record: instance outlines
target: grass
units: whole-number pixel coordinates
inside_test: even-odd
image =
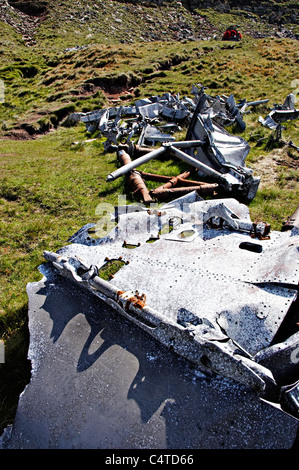
[[[170,91],[189,96],[192,84],[201,82],[213,94],[224,92],[228,94],[233,93],[237,99],[244,98],[245,91],[247,100],[272,96],[279,102],[291,91],[291,83],[298,78],[298,50],[296,41],[266,38],[262,40],[249,39],[241,43],[226,43],[216,40],[207,42],[163,42],[145,43],[142,48],[136,48],[134,44],[117,45],[106,43],[99,45],[95,42],[75,51],[57,50],[53,47],[50,51],[41,50],[40,44],[28,51],[15,42],[15,52],[9,55],[5,50],[3,65],[0,69],[0,77],[5,83],[5,102],[0,108],[0,132],[8,132],[18,124],[29,124],[36,131],[57,126],[71,110],[86,112],[101,107],[108,106],[107,93],[117,90],[128,90],[133,87],[133,100],[138,96],[149,96]]]
[[[38,267],[43,261],[43,250],[55,251],[67,243],[67,239],[86,223],[98,221],[97,207],[100,203],[117,204],[119,194],[125,194],[129,204],[132,200],[122,178],[108,184],[105,177],[117,167],[115,153],[104,153],[102,138],[86,144],[72,144],[92,137],[86,132],[84,124],[69,128],[60,125],[70,111],[88,111],[111,105],[110,96],[114,92],[128,92],[120,103],[130,103],[139,98],[171,91],[190,97],[192,84],[202,83],[211,95],[233,93],[236,99],[251,100],[269,98],[269,105],[283,102],[287,94],[293,91],[292,82],[298,78],[298,42],[288,39],[256,39],[248,38],[240,43],[224,43],[220,40],[179,42],[162,41],[135,43],[141,33],[136,26],[131,37],[132,43],[120,44],[117,37],[101,42],[105,31],[96,31],[96,23],[90,22],[91,36],[87,38],[86,29],[79,27],[79,20],[62,23],[49,17],[37,34],[37,44],[29,49],[11,27],[3,24],[4,33],[0,41],[1,64],[0,77],[5,83],[5,103],[0,104],[0,134],[1,142],[0,165],[0,225],[1,275],[0,336],[5,341],[6,363],[0,366],[0,431],[13,420],[19,394],[30,378],[30,365],[26,359],[28,341],[26,284],[41,279]],[[296,158],[296,151],[275,144],[272,131],[261,126],[258,122],[259,115],[266,116],[269,107],[263,107],[245,115],[246,129],[242,134],[236,127],[228,130],[247,139],[252,148],[246,162],[257,176],[262,174],[262,183],[257,195],[249,206],[252,221],[262,220],[271,223],[272,229],[280,230],[282,223],[299,204],[299,169]],[[166,158],[149,162],[139,169],[147,172],[176,175],[187,169],[184,164]],[[22,126],[27,130],[46,133],[29,140],[10,140],[12,133]],[[282,138],[287,142],[291,140],[298,144],[298,120],[285,125]],[[122,4],[123,16],[132,14],[130,5]],[[74,51],[64,51],[75,43],[85,47]],[[154,183],[148,183],[149,190],[155,187]],[[76,34],[76,28],[80,28],[80,34]],[[179,138],[184,137],[184,128]],[[229,20],[223,17],[223,24]]]
[[[97,143],[73,148],[72,141],[85,138],[85,126],[74,129],[61,129],[56,132],[32,141],[14,141],[6,140],[1,142],[0,228],[1,274],[0,288],[1,294],[0,319],[0,336],[5,341],[6,363],[0,366],[0,402],[1,430],[13,419],[18,396],[29,377],[26,357],[28,344],[27,321],[28,301],[26,291],[26,283],[40,280],[39,265],[43,262],[42,255],[44,249],[56,251],[80,227],[90,221],[96,221],[95,211],[98,204],[108,198],[111,203],[116,204],[118,192],[123,192],[121,180],[108,186],[105,181],[105,177],[115,165],[115,155],[110,154],[103,157]]]
[[[25,300],[24,278],[30,282],[39,278],[36,270],[41,260],[40,256],[44,248],[56,250],[78,227],[93,218],[97,204],[106,199],[107,186],[105,176],[114,165],[115,155],[110,155],[103,159],[96,145],[86,145],[79,149],[72,149],[72,141],[82,137],[83,129],[61,129],[56,133],[31,141],[2,141],[1,167],[2,171],[0,208],[1,218],[1,235],[0,242],[3,252],[3,259],[1,265],[1,273],[7,281],[2,290],[1,319],[12,314]],[[115,194],[122,182],[118,181],[114,185]]]
[[[96,210],[98,204],[104,201],[116,206],[118,194],[126,194],[123,177],[111,183],[106,183],[106,176],[116,168],[116,154],[104,154],[103,145],[100,140],[81,145],[73,146],[74,141],[83,141],[86,137],[85,126],[81,125],[73,128],[61,128],[57,131],[31,141],[2,140],[1,144],[0,229],[0,245],[2,249],[1,276],[1,289],[3,302],[0,312],[3,337],[9,336],[11,330],[5,329],[6,319],[14,316],[14,312],[22,307],[27,302],[24,281],[31,282],[39,279],[38,266],[42,261],[42,253],[44,249],[55,251],[79,228],[89,222],[96,222],[97,217]],[[280,229],[282,223],[292,208],[296,207],[299,197],[298,170],[278,165],[275,179],[269,187],[260,191],[250,206],[254,218],[262,218],[272,223],[276,229]],[[154,159],[139,168],[147,172],[175,175],[187,169],[184,164],[167,159],[160,160]],[[252,146],[249,164],[254,169],[268,152],[258,146]],[[155,186],[154,183],[147,182],[149,189]],[[297,128],[293,123],[291,131],[296,132]],[[265,134],[271,135],[270,131],[262,129]],[[130,203],[130,196],[127,192],[127,199]],[[254,155],[259,155],[256,161]]]

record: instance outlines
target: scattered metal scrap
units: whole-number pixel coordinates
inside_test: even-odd
[[[132,192],[132,196],[141,199],[145,204],[152,203],[156,200],[162,201],[170,198],[174,196],[178,197],[189,193],[196,190],[199,195],[214,196],[219,184],[196,181],[192,181],[187,179],[191,175],[192,169],[174,177],[170,177],[162,175],[152,174],[132,169],[127,174],[128,185]],[[117,153],[118,159],[123,167],[131,168],[133,164],[130,155],[122,148],[120,146]],[[163,182],[164,184],[154,189],[149,191],[146,186],[145,180],[150,180]],[[193,169],[193,173],[197,172],[197,168]],[[135,148],[135,155],[137,152],[137,148]],[[148,158],[146,153],[144,158]],[[144,150],[140,153],[144,154]]]
[[[84,122],[88,131],[92,133],[98,130],[102,135],[106,137],[105,150],[116,150],[116,146],[120,143],[126,143],[130,142],[133,136],[138,137],[138,145],[154,145],[159,142],[176,140],[170,133],[180,129],[180,124],[189,121],[196,106],[195,101],[188,98],[180,99],[179,94],[165,93],[162,97],[156,96],[138,100],[132,106],[122,106],[93,111],[88,113],[73,113],[67,118],[71,122]]]
[[[248,208],[234,199],[203,200],[194,192],[151,211],[144,207],[118,206],[112,216],[118,225],[104,237],[97,239],[91,237],[90,225],[85,226],[70,239],[72,243],[60,249],[57,253],[45,252],[44,256],[60,274],[93,293],[159,341],[195,364],[196,368],[209,375],[218,374],[231,378],[255,390],[260,398],[299,418],[298,394],[299,390],[298,372],[299,350],[298,311],[293,309],[298,292],[299,246],[299,225],[296,217],[292,217],[292,225],[279,232],[271,232],[267,223],[255,224],[251,221]],[[104,281],[98,274],[108,260],[123,259],[123,266],[110,281]],[[286,325],[289,334],[283,336]],[[165,225],[170,229],[163,232]],[[136,249],[128,249],[129,244]]]
[[[282,105],[274,104],[274,106],[270,112],[265,119],[261,116],[259,118],[259,122],[265,126],[271,129],[277,129],[283,121],[284,122],[291,120],[299,119],[299,109],[295,109],[295,95],[291,92],[286,98]]]
[[[197,106],[194,113],[196,115],[200,114],[204,116],[208,116],[217,123],[222,126],[229,126],[227,125],[237,124],[241,130],[245,130],[246,125],[243,119],[243,115],[249,107],[262,105],[267,103],[269,99],[248,102],[245,98],[237,104],[232,93],[229,97],[225,95],[213,97],[205,93],[204,87],[199,88],[193,87],[193,92],[197,98]]]
[[[159,142],[175,140],[171,133],[180,130],[180,125],[189,123],[194,113],[208,114],[213,120],[223,126],[237,123],[243,131],[245,126],[242,115],[249,107],[261,105],[267,103],[268,99],[248,102],[245,98],[236,103],[232,93],[229,97],[224,95],[213,97],[205,93],[205,87],[199,85],[191,87],[193,98],[185,97],[181,99],[179,94],[166,93],[161,96],[155,96],[138,100],[133,105],[114,107],[94,111],[86,113],[73,113],[67,118],[71,122],[84,122],[88,131],[92,133],[98,130],[107,138],[105,147],[107,151],[119,143],[128,143],[134,135],[139,137],[138,145],[154,145]]]
[[[198,175],[214,179],[212,183],[217,184],[225,191],[234,197],[249,201],[254,198],[259,184],[259,178],[253,177],[251,170],[246,167],[245,161],[250,149],[249,144],[242,138],[228,133],[223,127],[236,123],[244,131],[245,125],[242,115],[248,107],[263,104],[269,100],[251,101],[241,100],[237,105],[233,95],[213,98],[205,93],[204,86],[192,86],[193,99],[186,97],[182,99],[177,95],[166,93],[161,97],[157,96],[136,101],[134,105],[111,108],[85,113],[73,113],[68,119],[74,122],[83,121],[89,132],[99,131],[106,139],[104,146],[105,150],[118,151],[119,146],[124,145],[141,148],[160,146],[108,175],[107,181],[111,181],[131,171],[144,163],[165,153],[182,160],[199,170]],[[182,124],[187,125],[188,129],[186,140],[177,142],[172,133],[180,129]],[[128,151],[129,156],[133,158],[133,152]]]
[[[197,168],[199,175],[211,178],[226,192],[244,200],[249,201],[253,199],[259,186],[260,178],[252,176],[252,170],[244,166],[244,162],[250,148],[248,144],[242,138],[231,135],[215,123],[208,117],[206,119],[199,114],[195,114],[190,124],[187,135],[187,140],[175,142],[162,142],[161,146],[145,154],[110,173],[107,177],[107,181],[112,181],[151,160],[164,154],[168,154],[183,161],[192,167]]]

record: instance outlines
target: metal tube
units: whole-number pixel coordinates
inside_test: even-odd
[[[187,178],[193,174],[197,173],[197,168],[193,168],[191,169],[184,172],[184,173],[177,176],[168,176],[155,174],[141,171],[141,169],[139,172],[141,176],[144,180],[149,180],[159,182],[166,184],[171,181],[171,186],[172,186],[179,183],[183,186],[195,186],[203,183],[200,181],[196,181],[188,180]]]
[[[245,103],[248,105],[246,106],[254,106],[268,103],[269,101],[269,99],[265,99],[263,100],[259,100]],[[238,105],[237,106],[238,108]]]
[[[205,145],[206,142],[199,140],[188,140],[184,141],[172,142],[171,145],[172,147],[183,148],[197,147]]]
[[[226,181],[222,174],[218,172],[210,167],[192,157],[188,155],[184,152],[172,146],[171,145],[170,149],[172,153],[180,159],[202,171],[205,175],[214,177],[217,180],[222,182],[226,182]]]
[[[147,147],[140,147],[140,146],[136,144],[134,147],[132,153],[130,154],[136,158],[140,158],[139,157],[144,155],[153,151],[153,148]],[[129,151],[128,153],[130,153]]]
[[[176,186],[178,183],[179,182],[186,179],[190,175],[190,171],[185,171],[185,172],[177,176],[171,177],[166,183],[155,190],[155,191],[163,188],[170,188]],[[195,183],[196,186],[199,183]],[[193,183],[192,185],[194,185]]]
[[[184,179],[180,177],[178,177],[178,183],[182,186],[186,187],[191,186],[202,185],[206,184],[206,183],[199,181],[194,180],[190,180]]]
[[[107,176],[106,181],[108,182],[112,181],[125,174],[137,167],[153,159],[162,154],[166,151],[166,148],[162,146],[163,147],[161,147],[150,152],[125,165],[111,173]]]
[[[103,279],[96,275],[88,279],[84,279],[78,272],[78,268],[89,269],[78,259],[74,260],[76,266],[67,259],[55,253],[47,251],[44,251],[44,256],[46,260],[50,261],[59,273],[62,276],[80,285],[85,288],[89,289],[90,287],[106,297],[114,301],[122,308],[129,313],[138,313],[140,320],[137,322],[139,326],[145,327],[143,320],[150,321],[154,327],[154,325],[159,325],[161,321],[167,324],[172,324],[172,321],[159,312],[147,305],[145,301],[145,296],[140,296],[137,293],[121,291],[118,287]],[[143,299],[142,305],[137,304]]]
[[[299,204],[298,206],[292,214],[292,215],[288,217],[288,219],[284,223],[281,229],[281,231],[284,231],[291,230],[296,227],[297,228],[299,228]]]
[[[188,180],[185,178],[188,178],[191,174],[196,172],[195,168],[191,169],[193,170],[189,170],[180,175],[177,176],[177,177],[161,175],[149,173],[141,171],[139,171],[143,179],[148,180],[159,182],[163,182],[166,183],[171,181],[176,178],[182,185],[196,185],[201,182]]]
[[[132,190],[132,196],[136,196],[141,197],[144,203],[148,204],[149,203],[153,202],[153,199],[152,199],[148,190],[140,174],[137,170],[132,170],[129,175],[128,177],[129,179],[129,183]]]
[[[140,174],[143,179],[148,180],[160,182],[167,182],[171,180],[172,178],[173,177],[169,176],[155,174],[144,172],[140,170]]]
[[[137,170],[131,170],[127,175],[128,184],[134,196],[140,196],[144,203],[149,203],[153,202],[145,183],[140,174]],[[120,162],[123,166],[130,164],[132,160],[129,155],[123,150],[118,150],[118,158]]]
[[[151,195],[157,199],[162,200],[172,196],[180,197],[184,195],[188,194],[193,191],[197,191],[199,195],[211,196],[215,194],[215,190],[218,188],[218,184],[204,184],[206,185],[201,185],[186,187],[159,188],[156,190],[151,191]]]

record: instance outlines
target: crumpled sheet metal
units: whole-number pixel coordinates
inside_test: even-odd
[[[32,365],[32,379],[20,397],[13,426],[8,426],[0,438],[0,449],[150,449],[164,449],[176,453],[179,449],[211,449],[289,449],[293,446],[298,428],[298,420],[259,398],[254,391],[229,379],[221,377],[207,377],[190,363],[173,353],[132,323],[121,317],[108,305],[95,296],[58,277],[50,265],[44,265],[39,268],[44,278],[37,283],[28,284],[30,345],[28,355]]]
[[[253,176],[252,170],[245,165],[245,160],[250,150],[250,146],[243,138],[230,134],[223,128],[216,123],[207,114],[206,116],[195,112],[189,126],[186,138],[188,140],[197,140],[206,141],[207,145],[203,147],[194,147],[187,151],[191,156],[213,169],[225,175],[227,181],[232,181],[232,188],[238,188],[233,196],[238,198],[240,197],[250,202],[255,196],[259,186],[260,178]],[[201,175],[200,169],[198,174]]]
[[[226,164],[232,164],[238,166],[243,166],[246,158],[250,150],[250,146],[243,138],[231,134],[214,122],[207,116],[199,114],[194,116],[194,120],[190,125],[187,135],[187,140],[204,140],[208,139],[210,144],[211,150],[208,152],[203,151],[200,147],[195,148],[200,161],[214,165],[215,170],[222,167]]]
[[[232,93],[229,97],[224,95],[213,97],[204,92],[205,88],[200,85],[192,87],[192,93],[194,94],[196,103],[197,103],[195,112],[211,118],[215,122],[222,126],[228,126],[236,123],[241,130],[245,130],[246,124],[243,118],[243,114],[248,112],[246,108],[263,105],[268,103],[269,99],[250,101],[249,102],[245,99],[240,100],[237,104]]]
[[[299,118],[299,110],[273,110],[268,114],[264,120],[260,115],[259,120],[259,122],[265,126],[265,127],[269,127],[271,129],[275,129],[281,124],[279,123],[285,122],[290,120],[294,120]]]
[[[275,104],[269,114],[264,118],[261,115],[259,118],[259,122],[266,127],[271,129],[275,129],[281,124],[279,123],[285,122],[290,120],[294,120],[299,118],[299,109],[295,109],[295,95],[291,92],[286,98],[283,104],[279,105]]]
[[[209,117],[222,126],[231,125],[237,123],[241,130],[245,130],[246,126],[244,121],[240,110],[237,106],[234,98],[232,93],[228,98],[224,98],[217,95],[215,98],[208,95],[202,89],[199,95],[198,100],[198,104],[196,110],[196,112]],[[242,106],[245,108],[245,105]]]
[[[120,214],[125,208],[118,208],[118,226],[109,235],[101,239],[92,239],[84,228],[73,237],[71,244],[59,250],[58,255],[75,263],[81,263],[85,266],[104,266],[107,259],[117,259],[121,257],[125,264],[108,283],[114,291],[127,292],[128,298],[136,291],[146,296],[146,304],[154,316],[156,311],[160,327],[144,325],[142,319],[139,325],[163,343],[185,357],[197,362],[204,372],[213,371],[235,379],[262,392],[265,381],[273,385],[273,379],[271,371],[254,360],[255,355],[269,347],[288,311],[297,296],[298,274],[298,255],[299,237],[296,231],[272,232],[269,240],[253,240],[248,232],[235,230],[225,225],[220,229],[200,224],[199,220],[211,207],[219,202],[194,199],[189,195],[188,199],[182,198],[159,208],[159,212],[145,210]],[[183,219],[183,223],[170,233],[163,234],[154,243],[146,243],[150,237],[157,237],[162,225],[175,217]],[[250,221],[247,207],[233,199],[226,199],[225,203],[241,220]],[[262,245],[261,253],[240,249],[243,241]],[[193,229],[193,233],[189,240],[178,235]],[[198,348],[200,343],[206,363],[201,362]],[[124,308],[112,300],[112,306],[122,313]],[[130,250],[123,245],[124,241],[137,247]],[[106,301],[105,295],[97,294]],[[278,259],[274,255],[277,249]]]

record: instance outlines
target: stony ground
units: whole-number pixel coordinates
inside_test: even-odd
[[[91,33],[94,31],[93,24],[105,24],[105,30],[108,38],[117,38],[119,32],[123,35],[120,42],[174,40],[200,40],[219,39],[223,33],[223,25],[219,19],[219,12],[210,13],[204,10],[198,14],[199,10],[191,12],[181,7],[180,3],[159,7],[154,3],[155,9],[144,2],[140,4],[123,2],[98,0],[92,4],[86,4],[79,1],[73,2],[72,9],[67,5],[59,9],[59,20],[67,25],[72,22],[88,29]],[[39,2],[46,6],[39,10],[30,7],[31,2],[16,2],[5,0],[0,0],[0,20],[5,22],[14,28],[17,33],[21,34],[24,41],[28,46],[36,45],[36,35],[41,24],[48,18],[55,13],[51,7],[50,2]],[[281,37],[298,38],[296,34],[292,32],[292,28],[277,24],[269,24],[252,13],[243,11],[240,19],[243,29],[242,33],[254,37]],[[21,3],[26,4],[28,8],[14,8]],[[67,2],[60,2],[60,7]],[[138,23],[142,29],[138,29]]]

